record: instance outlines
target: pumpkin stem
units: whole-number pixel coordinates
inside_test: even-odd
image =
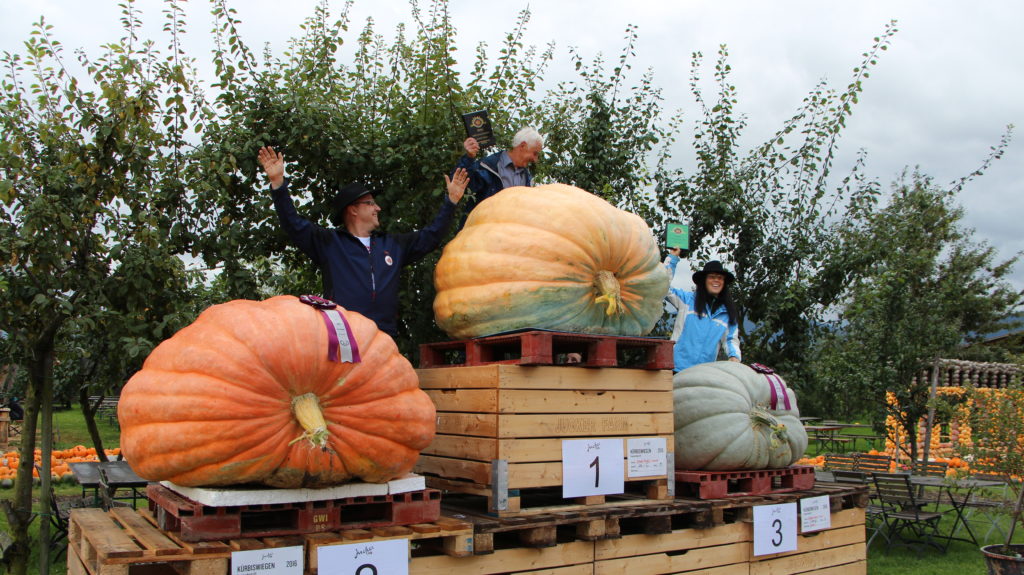
[[[292,406],[296,419],[305,431],[289,443],[289,446],[303,439],[308,439],[312,447],[326,448],[328,432],[318,398],[313,392],[292,398]]]
[[[756,408],[750,412],[750,418],[755,427],[760,426],[767,426],[770,430],[770,444],[773,449],[776,448],[784,442],[788,441],[786,424],[781,423],[773,416],[765,410]]]
[[[612,272],[605,270],[601,270],[597,272],[594,282],[595,289],[600,295],[595,299],[595,303],[603,302],[607,304],[606,315],[610,316],[621,312],[622,305],[620,284]]]

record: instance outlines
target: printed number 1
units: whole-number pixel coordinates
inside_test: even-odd
[[[595,468],[595,483],[594,487],[597,488],[599,487],[600,472],[599,457],[597,455],[588,467]]]
[[[783,536],[781,530],[782,523],[780,519],[775,519],[772,524],[776,531],[775,531],[778,536],[778,541],[776,541],[774,537],[771,542],[773,546],[777,547],[781,545],[783,541]]]

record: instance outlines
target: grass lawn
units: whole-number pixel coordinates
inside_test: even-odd
[[[946,554],[928,547],[920,550],[894,546],[889,550],[885,550],[885,541],[877,537],[868,552],[868,574],[873,575],[963,575],[985,572],[984,560],[978,548],[969,543],[953,542]],[[81,413],[77,408],[55,413],[55,428],[60,437],[55,437],[55,448],[63,449],[79,445],[91,446]],[[98,424],[107,449],[119,446],[119,433],[117,428],[103,418]],[[67,573],[66,557],[62,555],[51,566],[50,575],[62,575]],[[63,483],[56,487],[57,494],[79,494],[80,490],[76,485]],[[34,556],[29,573],[35,573],[38,569],[38,559]],[[1014,541],[1024,543],[1024,531],[1019,529]],[[6,529],[6,518],[0,516],[0,529]],[[0,497],[8,497],[12,490],[0,490]],[[813,441],[808,454],[816,454]],[[953,518],[944,519],[944,526],[951,524]],[[867,434],[871,430],[854,430]],[[1004,524],[1009,518],[1003,518]]]

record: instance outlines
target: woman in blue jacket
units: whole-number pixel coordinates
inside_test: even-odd
[[[738,312],[727,288],[736,280],[733,274],[723,268],[721,262],[714,260],[706,263],[701,271],[696,272],[691,276],[695,286],[692,292],[674,288],[670,289],[667,299],[678,311],[673,329],[672,339],[676,342],[674,348],[674,372],[680,371],[697,364],[716,361],[721,347],[730,361],[742,361],[738,333]],[[673,277],[680,258],[681,249],[673,248],[665,263]]]

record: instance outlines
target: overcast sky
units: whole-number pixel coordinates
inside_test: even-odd
[[[859,149],[868,151],[868,174],[887,185],[906,167],[918,167],[944,185],[977,168],[1011,122],[1024,131],[1024,2],[1010,0],[966,2],[961,0],[832,2],[826,1],[622,0],[550,1],[529,4],[532,17],[525,43],[543,46],[553,39],[557,43],[556,64],[547,74],[550,81],[569,76],[567,49],[573,45],[588,59],[601,52],[610,60],[620,55],[626,24],[638,25],[636,69],[654,68],[656,84],[663,88],[666,109],[684,111],[683,142],[687,141],[697,114],[688,90],[690,54],[700,50],[710,62],[721,44],[728,44],[740,111],[748,115],[747,144],[758,144],[782,125],[820,78],[845,87],[852,69],[891,19],[897,20],[900,31],[872,74],[840,144],[843,156],[836,170],[843,172]],[[114,0],[1,0],[0,5],[0,51],[19,51],[33,22],[44,16],[66,49],[84,48],[94,55],[97,45],[120,38],[119,11]],[[997,247],[1003,259],[1024,249],[1020,223],[1024,213],[1024,134],[1018,132],[1005,157],[963,191],[959,200],[966,210],[966,224],[976,230],[977,237]],[[462,64],[470,63],[476,43],[487,40],[494,55],[504,34],[511,30],[526,1],[451,0],[450,6],[458,33]],[[243,22],[242,33],[251,48],[268,43],[279,52],[314,6],[315,0],[248,0],[232,2]],[[375,19],[378,31],[389,35],[398,21],[411,22],[409,4],[403,0],[355,0],[352,28],[360,29],[368,15]],[[189,3],[190,54],[202,61],[209,44],[209,4],[204,0]],[[163,24],[159,0],[136,2],[155,31]],[[1018,264],[1013,280],[1017,289],[1024,289],[1024,264]],[[680,165],[687,165],[690,157],[683,148],[675,154]],[[342,2],[331,2],[340,11]]]

